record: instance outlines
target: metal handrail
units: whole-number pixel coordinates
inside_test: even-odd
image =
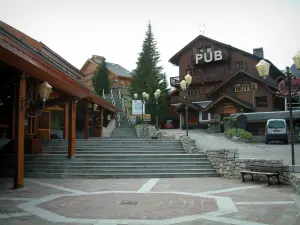
[[[111,94],[112,104],[115,106],[116,105],[115,102],[112,90],[111,89]],[[120,128],[120,116],[118,112],[117,114],[117,118],[119,126]]]

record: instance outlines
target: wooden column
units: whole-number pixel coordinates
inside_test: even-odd
[[[72,158],[74,157],[76,153],[75,149],[76,141],[76,109],[77,105],[75,101],[72,101],[69,105],[69,124],[68,149],[68,158]]]
[[[100,116],[99,121],[100,119],[99,123],[100,127],[99,126],[100,131],[99,132],[99,136],[102,137],[103,135],[103,123],[104,117],[103,116],[104,110],[102,109],[100,109],[100,114],[99,112]]]
[[[13,110],[12,114],[13,112],[12,119],[12,140],[15,140],[16,130],[16,113],[18,105],[17,99],[18,99],[17,83],[16,85],[15,83],[14,87],[13,102]]]
[[[25,74],[22,74],[20,78],[19,85],[19,94],[17,100],[16,122],[16,126],[15,141],[14,140],[15,145],[16,159],[14,179],[14,188],[22,188],[24,185],[24,128],[25,112],[25,108],[22,107],[26,98],[26,79]]]
[[[64,139],[68,139],[69,127],[69,105],[70,104],[66,103],[64,105]]]
[[[86,101],[84,101],[84,139],[88,139],[89,135],[89,110],[88,105],[89,107],[89,103],[86,99]]]

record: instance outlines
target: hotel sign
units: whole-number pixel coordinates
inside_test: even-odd
[[[235,92],[245,92],[254,91],[258,89],[258,87],[257,83],[249,83],[247,84],[241,84],[235,85]]]
[[[204,60],[204,62],[218,61],[223,59],[222,52],[221,50],[217,50],[213,52],[208,52],[195,54],[195,55],[196,64],[200,63],[199,62]]]

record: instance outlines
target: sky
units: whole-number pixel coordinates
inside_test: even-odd
[[[252,53],[254,48],[264,47],[264,56],[275,64],[281,70],[293,63],[292,58],[300,48],[300,0],[154,0],[149,1],[137,0],[21,0],[0,0],[0,19],[5,22],[35,39],[42,42],[80,70],[86,60],[94,54],[104,56],[108,62],[117,63],[129,70],[135,69],[138,54],[141,50],[148,22],[151,22],[158,49],[161,54],[161,64],[168,77],[178,76],[178,68],[167,61],[187,44],[201,33],[208,37]]]

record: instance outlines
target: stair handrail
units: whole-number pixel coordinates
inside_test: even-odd
[[[116,105],[115,102],[112,89],[110,90],[111,94],[112,104],[115,106]],[[118,111],[117,116],[117,118],[119,127],[121,127],[120,122],[120,115]]]

